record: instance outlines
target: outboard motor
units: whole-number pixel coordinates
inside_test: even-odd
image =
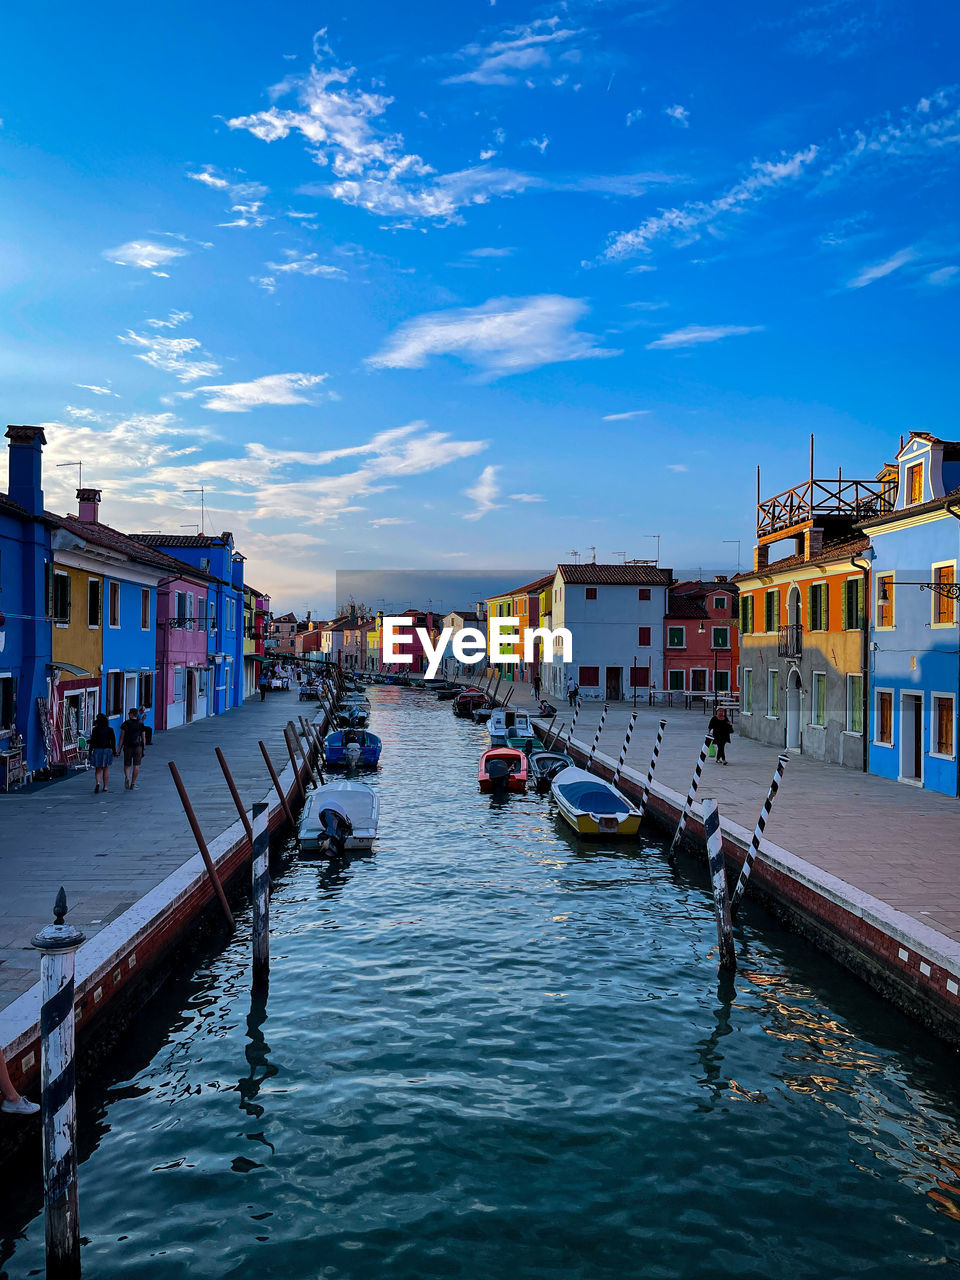
[[[360,742],[355,741],[349,741],[344,746],[344,754],[348,763],[351,767],[355,767],[358,763],[360,759],[362,750]]]
[[[534,742],[532,738],[526,738],[523,749],[525,754],[529,757],[534,750]]]
[[[487,773],[492,785],[493,794],[502,794],[507,790],[508,780],[513,768],[508,760],[494,759],[487,762]]]
[[[346,839],[352,834],[353,830],[352,824],[348,818],[336,809],[326,808],[319,813],[319,819],[325,831],[325,842],[327,849],[339,853],[343,852]]]

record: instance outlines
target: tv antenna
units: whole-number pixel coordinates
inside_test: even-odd
[[[200,526],[195,522],[190,522],[192,523],[181,524],[177,527],[184,528],[192,528],[195,530],[195,534],[198,534]]]
[[[202,536],[205,530],[205,487],[201,486],[198,488],[194,488],[183,491],[185,493],[199,493],[200,497],[201,517],[199,527],[199,532]]]
[[[581,553],[575,549],[574,549],[569,552],[574,564],[580,564]]]
[[[82,490],[82,460],[77,460],[75,461],[70,461],[59,464],[55,464],[58,469],[65,467],[78,467],[78,479],[77,488]]]

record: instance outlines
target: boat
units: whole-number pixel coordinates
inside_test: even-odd
[[[364,708],[363,704],[357,703],[347,703],[339,708],[335,714],[336,721],[338,728],[365,728],[369,720],[369,710]]]
[[[530,775],[535,784],[538,791],[547,791],[553,779],[562,769],[575,766],[571,757],[564,752],[543,750],[532,753],[529,758],[529,765]]]
[[[544,751],[544,745],[536,735],[529,714],[525,711],[503,707],[493,708],[489,721],[489,729],[491,745],[504,745],[518,748],[530,754],[534,751]]]
[[[382,746],[380,738],[366,730],[358,729],[343,729],[329,733],[324,740],[324,757],[328,767],[376,767],[380,757]]]
[[[376,837],[379,817],[379,794],[366,784],[347,780],[336,780],[327,783],[308,793],[298,824],[301,851],[334,854],[352,850],[367,850],[371,848]]]
[[[452,700],[462,692],[466,692],[463,687],[453,682],[445,681],[435,686],[437,690],[437,701],[447,701]]]
[[[578,834],[589,836],[631,836],[637,834],[642,814],[618,791],[609,783],[586,771],[575,767],[569,767],[560,771],[552,780],[551,791],[562,816]]]
[[[478,691],[470,691],[460,694],[453,702],[453,714],[463,718],[470,718],[475,710],[486,705],[486,697],[482,692]]]
[[[527,758],[521,750],[504,746],[489,747],[481,756],[478,767],[478,777],[480,792],[502,794],[508,792],[524,792],[527,786],[528,772]]]

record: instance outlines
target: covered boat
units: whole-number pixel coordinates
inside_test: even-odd
[[[553,779],[561,770],[574,766],[574,760],[564,752],[543,750],[532,753],[529,758],[529,765],[530,775],[536,786],[538,791],[547,791]]]
[[[336,730],[324,738],[324,755],[327,765],[331,767],[375,767],[378,763],[382,747],[380,738],[366,730],[352,729]]]
[[[369,720],[369,703],[366,707],[360,702],[349,702],[337,709],[335,716],[338,727],[343,728],[365,728]]]
[[[478,767],[478,776],[480,791],[487,793],[524,792],[527,786],[528,772],[527,758],[522,751],[504,746],[490,747],[481,755]]]
[[[544,745],[535,734],[529,714],[525,711],[512,709],[505,707],[496,707],[491,713],[488,726],[490,735],[491,745],[508,745],[530,753],[544,750]]]
[[[471,691],[460,694],[453,700],[453,711],[455,715],[464,718],[470,718],[475,710],[486,706],[486,697],[481,691]]]
[[[586,771],[575,767],[568,767],[557,774],[552,781],[551,792],[564,819],[581,835],[620,837],[636,835],[642,815],[626,798],[609,783]]]
[[[363,783],[336,779],[308,793],[299,821],[299,837],[302,851],[331,854],[352,850],[370,849],[376,837],[379,818],[379,796],[375,790]]]

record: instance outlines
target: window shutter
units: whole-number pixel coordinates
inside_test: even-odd
[[[68,575],[66,575],[66,591],[65,595],[66,609],[66,621],[69,622],[71,613],[71,600],[72,578]]]
[[[819,619],[815,618],[813,606],[814,590],[812,583],[807,588],[807,630],[817,629],[819,623]]]
[[[54,606],[54,580],[53,565],[48,560],[45,564],[45,612],[48,619],[53,618]]]
[[[773,611],[774,617],[774,631],[778,630],[780,625],[780,608],[781,602],[779,589],[775,594]]]
[[[846,582],[844,581],[841,592],[841,629],[845,631],[848,627],[848,607]]]
[[[187,605],[187,630],[193,630],[194,625],[193,620],[194,598],[193,593],[187,593],[186,597]]]
[[[857,626],[862,629],[865,619],[864,602],[864,578],[862,574],[859,578],[857,586],[858,598],[858,617]]]

